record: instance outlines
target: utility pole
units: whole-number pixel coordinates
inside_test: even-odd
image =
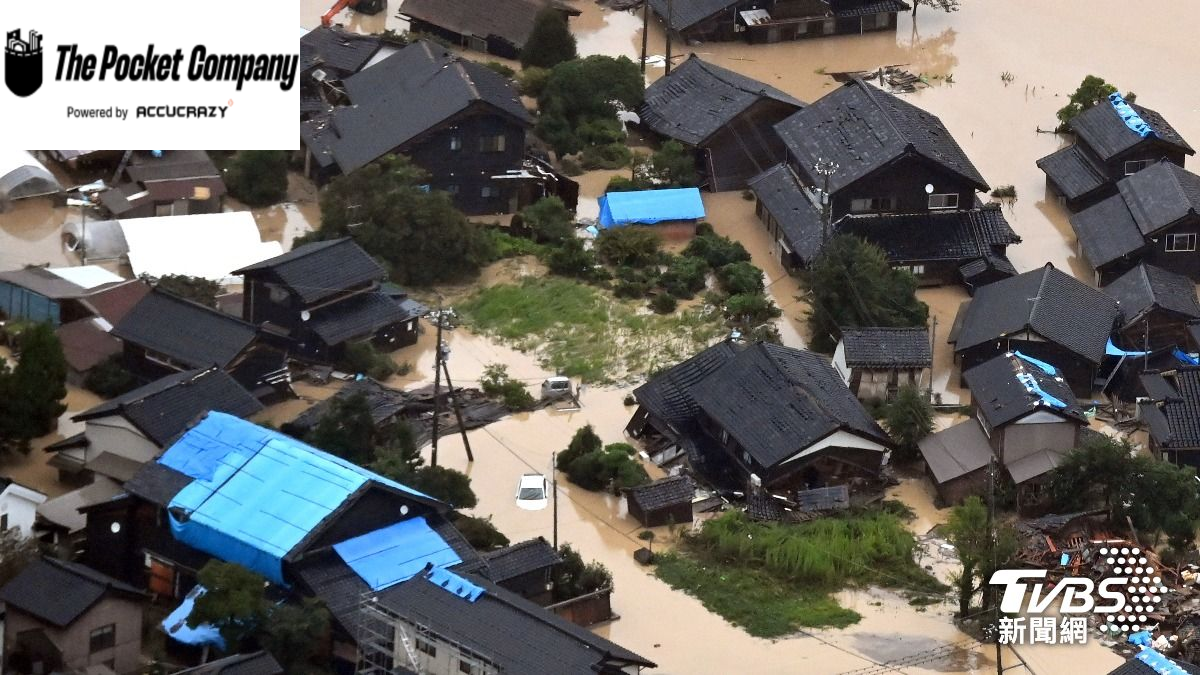
[[[648,47],[649,4],[649,0],[643,0],[643,19],[642,36],[641,59],[641,75],[645,75],[647,66],[646,63]]]
[[[829,193],[830,178],[839,168],[838,164],[830,160],[819,158],[814,166],[814,171],[823,178],[822,203],[822,243],[827,244],[830,238],[832,228],[831,219],[831,197]]]
[[[934,358],[936,354],[936,340],[938,320],[936,314],[932,317],[932,322],[930,339],[931,355],[930,380],[927,390],[927,397],[932,404],[933,399],[932,384]]]
[[[556,472],[556,462],[557,452],[553,452],[551,466],[551,482],[553,509],[553,532],[552,536],[554,549],[558,551],[558,498]]]
[[[448,368],[448,362],[449,350],[447,346],[440,343],[438,347],[441,354],[441,366],[445,375],[448,391],[452,406],[464,445],[467,457],[469,462],[473,462],[474,458],[465,427],[461,411],[458,395],[453,386]]]
[[[440,410],[440,381],[442,370],[441,366],[443,353],[442,346],[442,337],[444,317],[442,301],[439,296],[437,321],[436,326],[435,361],[435,379],[433,395],[432,447],[431,452],[431,466],[438,466],[438,437]]]
[[[667,0],[668,15],[666,28],[665,75],[670,75],[672,64],[672,37],[671,33],[673,29],[673,0]]]

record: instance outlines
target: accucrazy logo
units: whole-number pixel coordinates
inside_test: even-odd
[[[42,84],[43,72],[42,34],[30,29],[28,42],[21,39],[21,30],[8,31],[5,49],[5,81],[8,88],[17,96],[26,97],[37,91]]]

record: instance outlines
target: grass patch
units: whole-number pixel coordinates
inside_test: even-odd
[[[699,599],[706,608],[757,637],[770,638],[791,634],[801,627],[845,627],[857,622],[861,617],[858,613],[841,607],[826,593],[781,580],[763,571],[715,561],[701,562],[691,556],[672,553],[659,555],[656,559],[658,577],[673,587],[685,591]]]
[[[699,598],[706,607],[758,637],[781,636],[802,627],[828,626],[843,627],[857,621],[860,616],[839,606],[830,594],[847,587],[880,586],[909,592],[922,599],[913,602],[916,607],[937,602],[949,589],[912,561],[915,540],[895,514],[878,509],[797,524],[769,524],[750,521],[740,512],[732,512],[707,522],[698,534],[686,538],[673,556],[665,556],[655,573],[669,584]]]
[[[725,331],[719,312],[693,308],[667,317],[645,313],[639,302],[620,301],[609,293],[575,280],[552,276],[524,279],[520,284],[501,284],[479,291],[456,308],[465,321],[476,331],[495,337],[521,350],[535,352],[543,366],[585,381],[603,384],[672,364],[702,349]]]

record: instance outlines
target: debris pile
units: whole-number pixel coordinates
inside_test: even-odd
[[[904,64],[881,66],[873,70],[832,72],[827,74],[840,84],[855,79],[861,79],[876,85],[890,93],[911,93],[922,87],[928,87],[929,83],[921,75],[915,74],[903,68]]]

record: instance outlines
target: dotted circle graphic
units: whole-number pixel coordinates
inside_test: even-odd
[[[1111,568],[1100,581],[1116,578],[1123,579],[1128,585],[1123,589],[1125,593],[1125,606],[1117,613],[1102,615],[1100,630],[1114,634],[1136,632],[1147,627],[1148,615],[1154,612],[1157,605],[1162,599],[1161,594],[1164,590],[1161,578],[1140,549],[1135,547],[1101,547],[1098,554]]]

